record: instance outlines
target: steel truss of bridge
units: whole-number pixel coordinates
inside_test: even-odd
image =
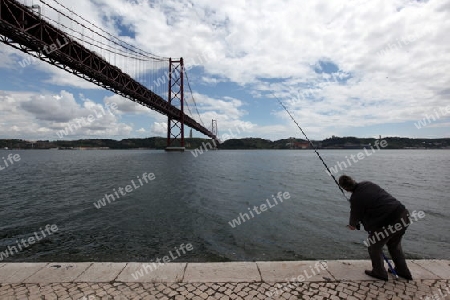
[[[200,132],[213,139],[218,141],[216,135],[176,107],[135,80],[115,66],[110,64],[103,58],[74,40],[66,33],[57,28],[42,18],[40,14],[14,0],[0,0],[0,41],[19,50],[104,88],[135,102],[148,107],[168,117],[168,136],[170,136],[171,123],[182,128],[184,124]],[[56,51],[42,51],[53,45],[62,45]],[[177,138],[185,138],[182,131],[182,135]],[[170,146],[170,138],[167,145]],[[67,41],[62,44],[61,41]],[[175,139],[177,135],[171,138]]]

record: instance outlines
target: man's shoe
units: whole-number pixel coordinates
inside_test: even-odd
[[[396,269],[395,271],[399,277],[401,277],[407,280],[413,280],[412,276],[411,274],[407,274],[399,273]],[[392,274],[391,268],[390,270],[389,268],[388,272]]]
[[[387,281],[388,281],[388,277],[387,276],[383,276],[376,274],[372,271],[368,270],[365,270],[365,274],[369,276],[373,277],[380,280]]]

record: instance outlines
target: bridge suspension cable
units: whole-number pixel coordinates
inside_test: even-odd
[[[166,80],[168,80],[167,70],[169,59],[168,57],[159,56],[134,46],[110,33],[81,16],[57,0],[39,0],[37,1],[58,15],[57,20],[53,19],[47,13],[40,16],[60,28],[64,28],[66,34],[69,38],[77,41],[84,45],[90,50],[95,52],[108,62],[119,67],[123,71],[161,97],[167,100],[167,95]]]
[[[62,4],[56,0],[50,0],[61,6],[61,7],[77,17],[93,27],[97,28],[99,30],[109,36],[110,38],[95,31],[78,21],[62,12],[62,11],[52,6],[43,0],[39,0],[39,1],[53,10],[58,13],[64,16],[70,20],[77,23],[84,28],[101,37],[119,46],[144,57],[150,59],[165,61],[167,61],[170,59],[167,57],[161,57],[141,49],[122,40],[106,31],[89,21],[84,18],[69,8]],[[120,41],[116,42],[115,40]]]
[[[32,6],[28,0],[0,0],[0,41],[21,51],[77,76],[87,81],[111,91],[116,94],[142,105],[146,106],[168,116],[170,120],[178,121],[212,138],[217,139],[215,135],[204,125],[187,76],[189,89],[200,123],[192,118],[193,113],[188,105],[189,115],[184,114],[183,109],[178,107],[175,101],[173,106],[168,98],[169,94],[177,96],[177,91],[168,93],[167,83],[175,78],[177,74],[168,72],[168,66],[172,60],[162,56],[158,56],[134,46],[111,34],[79,15],[57,0],[31,0]],[[182,66],[183,59],[177,62]],[[181,79],[180,87],[184,86]],[[38,5],[34,3],[40,3],[45,6]]]
[[[192,99],[194,103],[195,108],[199,118],[200,122],[204,128],[205,127],[206,127],[203,121],[199,112],[198,107],[196,102],[190,85],[189,78],[186,70],[185,73],[186,77],[188,85],[188,86],[191,96]],[[192,112],[191,115],[192,117]]]

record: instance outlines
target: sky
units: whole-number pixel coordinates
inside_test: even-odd
[[[145,51],[163,57],[184,58],[192,94],[185,90],[193,118],[209,127],[212,119],[217,120],[220,138],[226,133],[235,138],[256,137],[273,140],[291,137],[304,138],[278,100],[283,102],[310,139],[324,139],[332,136],[381,137],[394,136],[416,138],[450,138],[450,2],[446,0],[415,1],[409,0],[318,0],[314,1],[280,0],[233,1],[205,0],[133,0],[57,0],[96,27],[86,23],[91,29],[99,28]],[[0,137],[33,140],[69,140],[91,138],[120,139],[166,136],[167,117],[39,60],[30,60],[30,56],[0,43]],[[166,93],[167,86],[156,88],[155,83],[168,63],[135,65],[131,62],[99,53],[158,93]],[[56,13],[37,0],[21,0],[26,5],[40,4],[42,15],[64,22]],[[68,131],[70,125],[91,115],[90,121]],[[50,5],[61,8],[55,0],[44,0]],[[78,28],[76,24],[66,21],[69,28]],[[206,137],[194,130],[193,137]],[[75,14],[67,14],[83,23]],[[198,114],[194,107],[192,96],[197,104]],[[60,135],[65,128],[68,135]]]

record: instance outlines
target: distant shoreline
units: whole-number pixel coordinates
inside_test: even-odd
[[[42,141],[33,141],[18,139],[0,139],[0,149],[7,150],[30,150],[37,149],[60,150],[164,150],[167,145],[167,140],[163,137],[153,137],[149,138],[116,140],[110,139],[97,139]],[[350,150],[348,149],[361,150],[365,148],[377,147],[381,141],[387,144],[383,149],[422,150],[433,149],[439,149],[446,150],[450,149],[450,138],[429,139],[419,138],[414,139],[408,138],[392,137],[378,138],[334,137],[321,140],[311,141],[315,148],[323,150],[327,149],[334,150]],[[251,138],[229,139],[218,145],[219,150],[304,150],[313,149],[310,143],[306,140],[292,137],[273,141],[260,138]],[[209,147],[213,148],[210,144],[211,139],[197,138],[185,138],[184,145],[187,151]]]
[[[165,151],[164,149],[148,148],[118,148],[98,149],[94,148],[74,149],[51,149],[53,148],[45,149],[30,149],[15,148],[11,149],[0,149],[0,151],[28,151],[41,150],[50,151],[54,150],[63,151],[114,151],[118,150],[135,151],[145,150],[158,151]],[[233,149],[229,148],[225,149],[220,149],[220,148],[216,151],[232,151],[236,150],[249,151],[261,151],[265,150],[282,151],[315,151],[311,148],[305,149],[269,149],[271,148],[266,149],[260,148],[262,149],[245,149],[239,148]],[[450,150],[450,148],[391,148],[387,149],[382,150],[445,150]],[[364,150],[364,148],[315,148],[318,150]],[[185,152],[189,151],[193,151],[197,148],[186,148]]]

